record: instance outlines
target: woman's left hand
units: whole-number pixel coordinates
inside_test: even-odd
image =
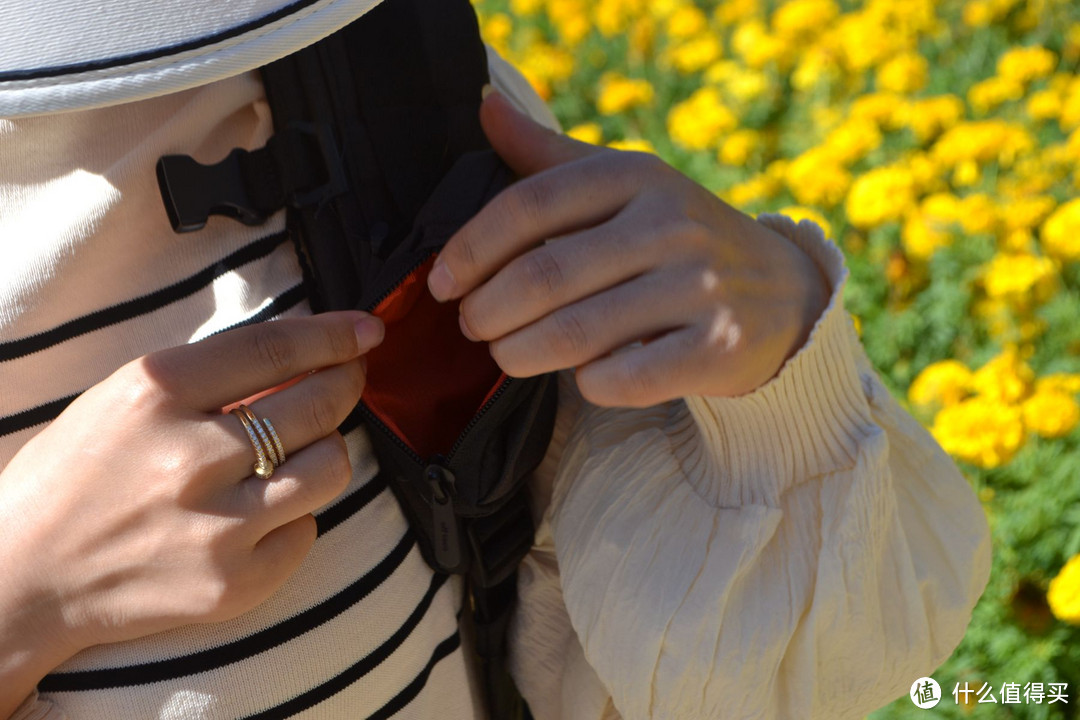
[[[804,343],[827,304],[831,290],[815,263],[793,243],[742,213],[652,155],[592,146],[554,133],[516,110],[504,96],[492,91],[481,105],[481,122],[494,149],[522,179],[498,195],[449,240],[428,279],[433,296],[442,301],[461,299],[461,329],[469,339],[489,341],[492,355],[507,375],[522,377],[574,367],[582,396],[597,405],[642,407],[689,395],[734,396],[750,392],[770,379]]]

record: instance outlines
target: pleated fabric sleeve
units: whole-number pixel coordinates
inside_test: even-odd
[[[966,480],[928,433],[895,403],[869,364],[841,301],[846,274],[841,254],[813,223],[772,215],[758,220],[801,246],[823,269],[832,287],[831,301],[806,344],[773,379],[750,394],[730,399],[694,397],[642,410],[597,408],[581,400],[570,374],[563,375],[555,441],[535,479],[534,497],[544,509],[535,546],[520,575],[521,605],[512,629],[512,667],[537,720],[812,718],[859,718],[907,692],[913,680],[932,672],[958,645],[990,572],[990,545],[985,517]]]

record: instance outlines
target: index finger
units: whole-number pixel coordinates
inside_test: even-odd
[[[342,363],[354,358],[381,342],[383,331],[382,321],[366,312],[344,311],[299,318],[282,319],[234,329],[189,345],[158,351],[142,358],[143,369],[184,406],[208,412],[218,412],[222,407],[287,381],[303,373]]]
[[[641,182],[633,165],[639,159],[626,157],[637,153],[610,152],[596,154],[552,168],[518,181],[498,194],[450,238],[437,259],[428,279],[429,289],[438,301],[460,298],[489,278],[511,260],[547,239],[596,225],[612,217],[633,197]]]

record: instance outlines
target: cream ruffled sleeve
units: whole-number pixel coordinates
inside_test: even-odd
[[[520,607],[511,631],[511,666],[537,720],[811,718],[859,718],[906,692],[914,680],[933,671],[959,643],[990,570],[990,545],[985,518],[965,479],[928,433],[894,402],[869,365],[841,300],[846,273],[841,255],[813,223],[796,224],[779,215],[759,219],[803,248],[826,273],[834,293],[808,342],[773,379],[749,395],[731,399],[696,397],[643,410],[601,409],[582,402],[569,375],[563,375],[556,436],[532,489],[543,514],[535,547],[520,574]]]

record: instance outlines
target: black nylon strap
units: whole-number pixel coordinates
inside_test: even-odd
[[[397,268],[402,258],[390,256],[404,245],[423,206],[458,159],[472,151],[490,148],[478,122],[481,86],[488,81],[486,54],[469,0],[385,0],[358,21],[310,47],[261,69],[276,128],[323,118],[332,129],[349,183],[350,192],[329,199],[317,211],[295,205],[287,217],[303,262],[308,265],[316,292],[313,302],[319,311],[363,307],[372,287],[383,287],[383,267]],[[492,720],[518,720],[523,706],[506,668],[506,631],[516,595],[516,563],[531,544],[532,525],[522,486],[521,496],[507,506],[512,517],[479,523],[468,540],[480,567],[492,566],[491,589],[472,581],[482,688]],[[418,491],[412,460],[403,455],[392,485],[413,525],[421,528],[432,500]],[[462,477],[479,482],[479,472],[498,455],[489,452],[473,458]],[[401,451],[371,431],[383,472],[389,467],[388,454]],[[468,183],[484,183],[484,174],[466,175]],[[504,429],[491,429],[493,437]]]

